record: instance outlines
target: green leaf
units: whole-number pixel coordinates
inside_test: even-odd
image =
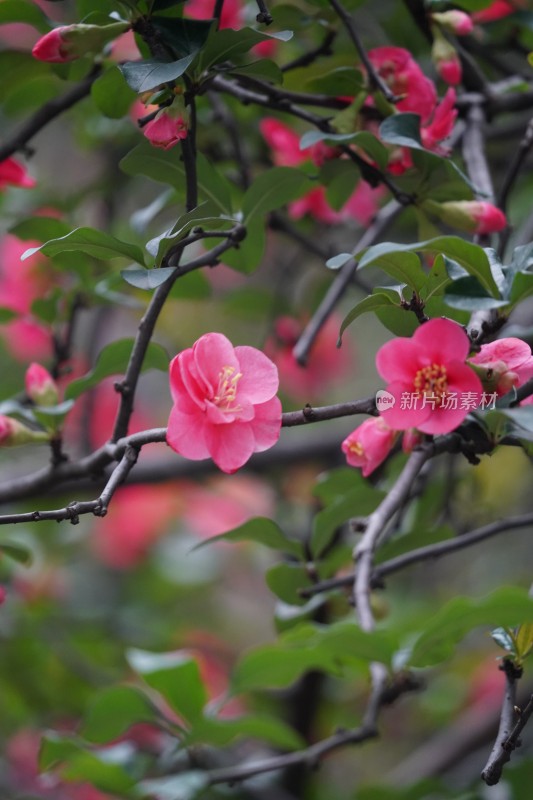
[[[480,626],[494,626],[507,627],[533,621],[533,601],[524,590],[512,587],[504,587],[481,599],[473,599],[465,597],[457,597],[450,601],[432,618],[415,643],[409,660],[410,666],[419,667],[429,666],[445,660],[451,656],[457,643],[471,630]]]
[[[169,277],[175,273],[177,267],[165,267],[167,268],[147,269],[129,269],[121,271],[121,275],[128,284],[140,289],[152,291],[165,282]]]
[[[305,83],[306,90],[315,93],[328,94],[336,97],[341,96],[351,97],[359,93],[364,87],[364,79],[360,70],[353,67],[342,66],[334,69],[324,74],[308,79]]]
[[[272,644],[245,653],[236,666],[232,678],[232,689],[234,694],[255,690],[283,688],[292,684],[305,672],[314,669],[322,670],[329,673],[338,674],[339,669],[332,655],[318,648],[304,649],[290,649],[280,644]]]
[[[199,70],[206,70],[218,63],[229,61],[233,61],[237,58],[249,52],[254,45],[274,39],[281,41],[289,41],[293,35],[291,31],[283,31],[270,35],[247,27],[240,30],[227,29],[212,31],[199,57]]]
[[[11,233],[21,240],[36,240],[42,242],[52,239],[56,239],[68,235],[71,231],[70,226],[62,220],[52,217],[42,216],[38,215],[25,219],[13,226],[9,231]]]
[[[109,753],[98,754],[84,749],[82,742],[74,737],[60,736],[56,734],[47,734],[42,738],[39,762],[41,771],[48,771],[52,768],[61,765],[60,774],[63,779],[69,781],[86,781],[103,791],[117,794],[121,796],[131,797],[130,793],[136,783],[136,779],[129,775],[121,765],[107,760]]]
[[[12,310],[12,309],[0,306],[0,324],[4,324],[8,323],[17,317],[18,317],[18,312]]]
[[[300,144],[300,149],[304,150],[312,146],[321,141],[333,144],[340,142],[345,143],[351,143],[355,144],[366,152],[377,164],[380,169],[384,170],[388,162],[388,152],[381,142],[372,134],[367,131],[360,131],[351,133],[341,134],[330,133],[316,130],[309,130],[301,137]]]
[[[153,147],[147,142],[142,142],[122,159],[119,166],[127,175],[145,175],[153,180],[174,186],[178,190],[184,190],[185,184],[185,172],[179,149],[163,151]],[[224,214],[231,214],[231,195],[229,183],[207,160],[202,154],[197,153],[197,168],[198,186],[201,197],[210,200],[216,208]]]
[[[426,302],[434,296],[438,296],[442,295],[446,287],[450,284],[451,280],[446,269],[446,260],[442,254],[438,254],[435,259],[426,282],[421,289],[420,294],[421,298]]]
[[[246,275],[251,274],[258,267],[262,260],[266,245],[266,228],[263,216],[258,216],[246,225],[247,231],[246,238],[239,245],[225,252],[222,258],[224,264]]]
[[[533,273],[517,272],[514,276],[509,296],[510,302],[514,305],[525,299],[533,293]]]
[[[211,537],[199,543],[194,549],[198,549],[214,542],[223,541],[235,543],[248,541],[257,543],[276,550],[290,554],[298,558],[303,558],[303,548],[300,542],[288,538],[273,520],[261,517],[255,517],[237,528],[222,534]]]
[[[444,297],[444,301],[448,306],[464,310],[471,311],[504,307],[508,305],[508,301],[495,299],[483,288],[477,278],[471,276],[467,276],[453,281],[447,286]]]
[[[361,315],[368,312],[393,306],[400,307],[399,302],[395,303],[393,299],[388,295],[375,289],[373,294],[365,298],[356,305],[345,317],[342,322],[339,333],[339,342],[345,330],[351,323]]]
[[[159,692],[176,712],[190,722],[198,720],[202,715],[203,709],[207,701],[207,693],[200,674],[198,663],[186,652],[155,653],[131,648],[127,653],[127,659],[132,669],[140,675],[149,686]]]
[[[424,149],[420,134],[420,115],[412,113],[399,113],[387,117],[381,124],[379,128],[379,137],[381,141],[389,144],[411,148],[420,149]]]
[[[244,195],[242,207],[245,225],[258,216],[263,217],[266,213],[279,208],[287,203],[300,197],[312,188],[309,178],[305,173],[297,169],[289,167],[275,167],[257,177]]]
[[[281,85],[283,82],[283,73],[274,61],[267,59],[261,59],[248,64],[242,65],[230,70],[230,74],[235,75],[242,75],[271,83],[275,85]]]
[[[515,642],[514,637],[508,629],[500,627],[495,629],[490,633],[494,641],[503,649],[510,653],[514,653],[515,649]]]
[[[84,376],[71,382],[64,391],[66,400],[78,398],[82,393],[95,386],[108,376],[116,374],[123,374],[127,367],[133,346],[134,340],[130,338],[115,341],[106,346],[100,351],[94,368]],[[157,343],[150,342],[143,362],[142,371],[150,369],[158,369],[165,372],[168,368],[169,359],[165,349]]]
[[[92,85],[91,90],[91,96],[96,106],[103,115],[109,118],[116,119],[122,118],[128,111],[136,96],[135,92],[129,89],[126,85],[120,68],[113,66],[97,78]]]
[[[195,800],[204,790],[208,784],[208,773],[198,770],[194,770],[181,773],[170,777],[158,778],[141,781],[138,785],[143,797],[148,797],[152,800]]]
[[[152,90],[161,85],[175,80],[183,75],[194,59],[195,52],[175,61],[167,63],[154,59],[126,62],[118,66],[129,87],[137,93],[142,93]]]
[[[30,25],[35,28],[41,33],[47,33],[51,28],[50,24],[46,16],[38,6],[28,0],[3,0],[0,4],[0,26],[7,23],[20,22]]]
[[[48,241],[38,247],[26,250],[20,260],[24,260],[39,251],[48,256],[53,256],[70,251],[86,253],[96,259],[105,260],[121,257],[126,257],[144,266],[144,259],[141,249],[136,245],[124,242],[106,233],[92,228],[83,227],[73,230],[69,234]]]
[[[0,553],[21,564],[28,566],[33,562],[33,554],[26,546],[17,542],[8,542],[0,541]]]
[[[421,266],[419,257],[413,252],[385,252],[372,261],[372,267],[378,267],[391,277],[403,284],[405,284],[418,294],[427,282],[427,275],[424,271]],[[364,268],[361,260],[358,269]]]
[[[419,252],[440,253],[457,262],[471,275],[477,278],[484,288],[494,297],[499,297],[498,288],[492,275],[489,260],[483,248],[455,236],[440,236],[433,239],[406,245],[385,242],[371,247],[364,251],[359,263],[359,269],[375,263],[379,259],[392,253]]]
[[[103,744],[119,737],[133,725],[139,722],[150,722],[159,719],[150,701],[141,690],[133,686],[112,686],[101,690],[93,695],[84,716],[81,733],[89,741],[99,744]]]
[[[238,738],[249,737],[268,742],[274,746],[288,750],[295,750],[305,746],[303,739],[291,728],[283,722],[272,717],[255,715],[249,715],[230,719],[222,719],[207,717],[195,724],[187,738],[187,743],[200,743],[223,747]]]
[[[383,492],[376,490],[358,473],[354,469],[353,478],[353,487],[337,498],[314,516],[313,521],[311,541],[311,551],[315,558],[320,557],[329,546],[338,528],[353,517],[365,516],[374,511],[377,506],[384,496]]]
[[[187,55],[194,54],[203,49],[211,31],[213,26],[212,20],[192,20],[181,18],[154,17],[151,18],[151,23],[160,35],[163,41],[171,46],[180,58]]]
[[[268,569],[265,576],[266,582],[270,590],[279,598],[284,602],[291,605],[304,605],[307,601],[299,595],[299,589],[312,586],[312,582],[309,576],[307,568],[303,565],[283,562],[275,565]]]
[[[533,622],[521,624],[515,634],[516,648],[516,655],[521,660],[525,659],[533,650]]]
[[[338,269],[344,266],[352,257],[352,253],[341,253],[329,258],[326,262],[326,266],[330,269]]]

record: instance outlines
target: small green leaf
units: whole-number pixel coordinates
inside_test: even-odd
[[[279,208],[287,203],[300,197],[312,188],[309,178],[305,173],[297,169],[289,167],[274,167],[256,178],[244,196],[242,206],[245,225],[258,216],[263,217],[266,213]]]
[[[166,281],[169,277],[175,273],[177,267],[165,267],[167,268],[147,269],[129,269],[120,271],[122,278],[129,284],[137,288],[150,291],[155,289]]]
[[[0,4],[0,26],[8,23],[19,22],[28,24],[35,28],[41,33],[47,33],[51,28],[50,23],[40,8],[34,3],[27,0],[3,0]]]
[[[120,68],[113,66],[97,78],[92,85],[91,90],[92,99],[99,110],[105,116],[112,119],[120,119],[127,113],[136,96],[135,92],[130,89],[126,85]]]
[[[248,715],[230,719],[222,719],[206,717],[194,725],[187,737],[187,744],[197,743],[210,744],[214,746],[223,747],[239,738],[246,737],[262,740],[285,750],[294,750],[304,747],[305,743],[299,735],[285,723],[272,717],[255,715]]]
[[[319,76],[307,80],[305,85],[307,90],[316,93],[328,94],[336,97],[341,96],[351,97],[359,93],[364,87],[364,79],[361,71],[353,67],[347,67],[339,67]]]
[[[237,694],[248,691],[281,688],[289,686],[305,672],[314,669],[319,669],[334,674],[338,674],[338,667],[333,656],[322,650],[316,648],[308,649],[290,649],[279,644],[263,646],[245,653],[236,666],[232,678],[233,693]]]
[[[493,630],[491,633],[493,640],[503,649],[510,653],[514,653],[515,649],[515,641],[511,631],[505,628],[501,627]]]
[[[62,220],[52,217],[42,216],[41,215],[31,217],[21,221],[8,230],[11,233],[21,240],[36,240],[42,242],[52,239],[56,239],[68,235],[71,231],[70,226]]]
[[[159,692],[176,712],[190,722],[193,722],[202,716],[203,709],[207,701],[207,693],[200,674],[198,663],[186,652],[155,653],[134,649],[130,649],[127,653],[127,658],[130,665],[144,680],[149,686]]]
[[[9,308],[4,307],[0,305],[0,324],[4,324],[8,323],[17,317],[18,313]]]
[[[508,305],[508,301],[496,299],[489,294],[475,277],[471,276],[456,279],[447,286],[444,297],[444,302],[451,307],[469,311],[498,308]]]
[[[406,284],[411,289],[418,294],[427,282],[427,275],[424,271],[421,266],[419,257],[413,252],[385,252],[373,260],[372,267],[378,267],[391,277],[402,284]],[[359,265],[359,269],[363,267],[362,262]]]
[[[31,551],[25,546],[19,543],[9,542],[0,542],[0,553],[23,565],[28,566],[32,563],[33,555]]]
[[[435,259],[426,282],[420,291],[421,298],[426,302],[434,296],[441,296],[446,287],[450,284],[451,280],[446,269],[446,261],[442,254],[438,254]]]
[[[257,543],[276,550],[290,554],[298,558],[303,558],[303,549],[300,542],[288,538],[273,520],[261,517],[257,517],[232,530],[205,540],[198,544],[194,549],[198,549],[214,542],[223,541],[235,543],[248,541]]]
[[[103,689],[93,695],[84,716],[81,733],[87,740],[99,744],[103,744],[119,737],[133,725],[139,722],[152,722],[158,718],[150,701],[141,690],[133,686],[115,686]]]
[[[341,134],[330,133],[316,130],[307,131],[301,138],[300,143],[300,149],[304,150],[312,146],[321,141],[334,144],[337,143],[348,143],[355,144],[366,152],[377,164],[380,169],[385,169],[388,162],[388,152],[381,142],[372,134],[367,131],[358,131],[349,133]]]
[[[533,650],[533,623],[531,622],[521,624],[515,634],[516,650],[516,655],[521,660],[525,659]]]
[[[373,294],[365,298],[356,305],[346,316],[342,322],[339,333],[339,342],[345,330],[351,323],[361,315],[368,312],[393,306],[400,307],[399,302],[395,303],[393,299],[387,294],[383,293],[375,289]]]
[[[514,276],[509,296],[510,302],[514,305],[522,301],[533,294],[533,274],[525,272],[517,272]]]
[[[160,85],[175,80],[183,75],[194,59],[195,52],[175,61],[166,63],[155,59],[151,59],[143,61],[138,61],[126,62],[120,65],[119,68],[129,87],[137,93],[143,93],[154,89]]]
[[[54,256],[67,251],[81,252],[86,253],[96,259],[106,260],[121,257],[131,259],[144,266],[144,259],[141,249],[136,245],[124,242],[106,233],[92,228],[82,227],[74,230],[64,236],[50,240],[38,247],[26,250],[20,260],[24,260],[39,251],[48,256]]]
[[[236,75],[242,75],[265,81],[275,85],[279,85],[283,83],[283,73],[276,63],[268,59],[261,59],[251,63],[239,66],[231,70],[229,74]]]
[[[227,29],[212,32],[202,50],[199,60],[199,69],[203,71],[218,63],[235,60],[238,56],[244,55],[250,51],[253,46],[262,42],[272,40],[287,41],[291,39],[293,35],[291,31],[282,31],[271,35],[248,28],[237,30]]]
[[[385,495],[373,487],[358,473],[354,471],[353,478],[353,487],[337,498],[314,516],[312,529],[311,548],[314,557],[319,558],[329,546],[338,528],[353,517],[365,516],[373,511]]]
[[[102,791],[128,797],[136,782],[135,778],[129,775],[121,765],[107,760],[109,753],[98,753],[84,749],[83,742],[75,737],[61,736],[50,732],[42,738],[39,759],[40,769],[45,772],[51,769],[60,767],[60,773],[63,780],[72,781],[87,781]]]
[[[348,253],[341,253],[330,258],[326,262],[326,266],[330,269],[338,269],[342,267],[348,261],[352,258],[352,254]]]
[[[179,57],[194,54],[203,49],[213,27],[213,20],[196,20],[180,18],[169,18],[165,16],[153,16],[150,21],[163,41],[172,47]]]
[[[84,376],[71,382],[65,390],[65,398],[69,400],[78,398],[82,393],[95,386],[108,376],[118,374],[123,374],[127,368],[133,345],[134,339],[122,339],[111,343],[102,349],[99,354],[94,368]],[[158,369],[164,371],[168,369],[169,359],[165,349],[157,343],[150,342],[143,362],[142,371],[149,369]]]
[[[381,141],[389,144],[411,148],[420,149],[424,149],[420,134],[420,115],[412,113],[399,113],[387,117],[381,124],[379,128],[379,136]]]
[[[304,565],[283,562],[275,565],[268,569],[265,576],[266,582],[270,590],[279,598],[284,602],[291,605],[303,605],[307,601],[299,595],[299,590],[312,585],[307,569]]]

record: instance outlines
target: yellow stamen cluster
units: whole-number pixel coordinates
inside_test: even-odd
[[[437,407],[441,406],[445,400],[448,390],[448,380],[447,371],[445,366],[434,363],[417,371],[414,380],[414,388],[419,398],[426,396],[431,396],[435,401]]]
[[[350,442],[348,446],[349,452],[357,456],[363,456],[364,452],[364,449],[362,445],[358,442]]]
[[[239,372],[235,374],[235,367],[229,366],[224,366],[219,374],[219,380],[216,394],[212,400],[222,411],[239,411],[241,407],[232,405],[236,402],[237,389],[237,385],[242,373]]]

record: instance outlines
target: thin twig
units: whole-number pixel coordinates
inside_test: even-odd
[[[531,707],[524,721],[520,720],[520,725],[515,725],[516,717],[516,700],[517,680],[521,677],[522,671],[517,670],[511,659],[504,659],[501,666],[505,673],[506,683],[505,693],[501,711],[499,728],[493,748],[488,760],[481,774],[482,778],[488,786],[498,784],[501,777],[504,764],[510,761],[512,751],[518,746],[517,741],[520,732],[528,720],[533,710],[533,702],[528,703]],[[519,728],[515,736],[515,728]]]
[[[358,266],[358,261],[354,258],[350,258],[343,266],[336,276],[314,314],[305,328],[293,350],[294,356],[299,364],[305,365],[307,361],[312,346],[318,334],[347,290],[351,283]],[[402,207],[396,200],[392,200],[378,212],[373,222],[362,236],[353,251],[355,253],[373,244],[386,229],[393,220],[400,212]]]

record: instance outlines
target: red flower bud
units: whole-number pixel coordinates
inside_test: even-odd
[[[472,233],[481,235],[499,232],[507,226],[507,218],[501,210],[489,202],[476,200],[466,201],[450,201],[438,203],[427,199],[421,206],[447,224]]]
[[[47,406],[53,406],[57,404],[59,397],[57,385],[48,371],[38,363],[32,363],[27,369],[25,377],[25,384],[26,392],[30,398],[38,405]]]
[[[166,150],[171,148],[179,141],[187,137],[188,129],[187,123],[182,116],[174,117],[165,110],[158,113],[157,116],[144,127],[143,132],[152,145],[162,148]]]
[[[10,185],[16,186],[22,188],[33,188],[36,184],[35,180],[30,177],[23,166],[19,162],[12,158],[8,158],[0,162],[0,191]]]
[[[446,30],[458,36],[468,35],[473,29],[473,22],[471,18],[467,13],[455,9],[453,10],[431,14],[432,21],[437,23]]]
[[[99,52],[106,43],[111,41],[131,28],[129,23],[118,22],[103,26],[96,25],[76,24],[55,28],[38,40],[32,50],[32,54],[36,59],[52,63],[62,63],[74,60],[91,52]]]

